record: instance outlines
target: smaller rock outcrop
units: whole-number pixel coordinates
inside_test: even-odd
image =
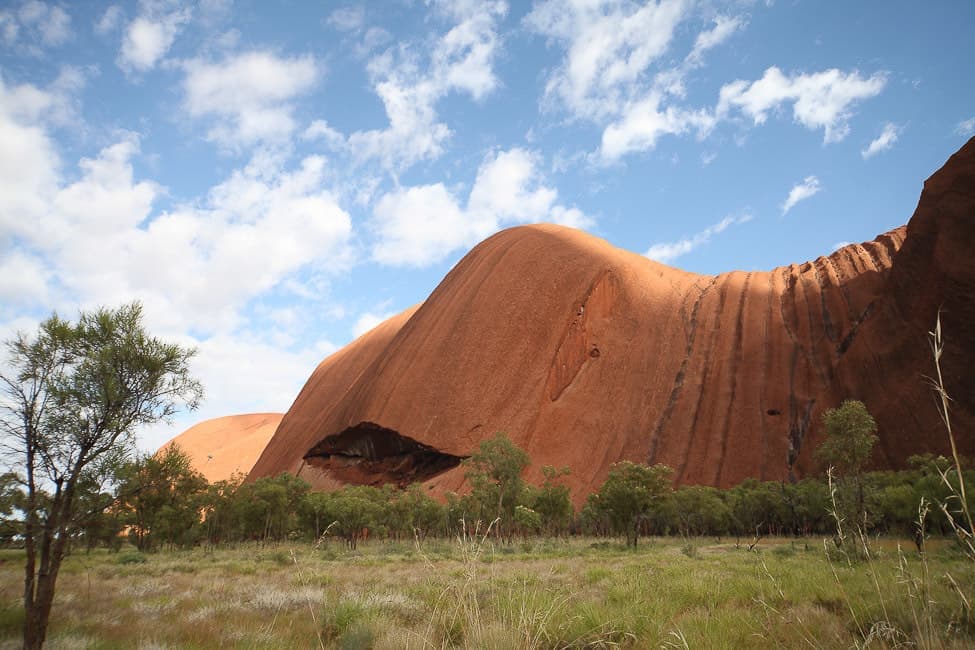
[[[158,453],[175,443],[189,456],[194,469],[200,472],[210,483],[228,479],[235,474],[247,475],[273,435],[283,417],[282,413],[258,413],[234,415],[215,418],[198,423],[164,444]]]

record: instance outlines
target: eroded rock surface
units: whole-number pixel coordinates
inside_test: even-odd
[[[624,459],[672,465],[678,482],[730,486],[746,478],[784,479],[810,472],[821,412],[849,397],[864,400],[881,427],[877,466],[901,466],[910,454],[948,449],[925,377],[933,372],[927,337],[940,306],[947,339],[944,376],[955,399],[953,415],[964,454],[975,450],[975,261],[975,139],[927,181],[911,223],[863,244],[854,244],[813,261],[763,272],[737,272],[705,277],[658,264],[579,231],[551,225],[517,227],[495,234],[465,256],[423,304],[396,316],[323,361],[310,378],[252,470],[255,477],[290,470],[323,489],[351,482],[404,482],[374,458],[318,452],[364,423],[389,431],[428,450],[454,458],[469,456],[481,440],[503,430],[533,457],[529,479],[539,479],[542,465],[570,466],[573,497],[577,503],[602,483],[611,464]],[[445,464],[424,480],[434,494],[463,487],[463,469]],[[374,463],[361,477],[348,469]]]

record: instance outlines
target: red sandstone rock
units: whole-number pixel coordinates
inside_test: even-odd
[[[208,420],[197,424],[175,437],[160,448],[160,452],[175,442],[188,455],[194,468],[205,476],[210,483],[228,479],[235,473],[247,474],[274,433],[283,416],[279,413],[259,413],[227,416]]]
[[[880,424],[877,466],[900,466],[912,453],[946,450],[947,442],[924,377],[933,371],[926,335],[941,305],[947,341],[946,380],[955,400],[953,414],[964,454],[975,452],[975,265],[975,138],[928,180],[910,225],[806,263],[760,272],[736,272],[706,277],[667,267],[578,231],[551,225],[520,226],[495,234],[465,256],[423,304],[398,315],[323,361],[313,373],[252,470],[253,477],[291,471],[323,489],[343,484],[422,481],[435,493],[463,488],[463,470],[455,464],[495,431],[504,431],[533,457],[528,479],[538,480],[542,465],[568,466],[575,503],[600,486],[611,464],[624,459],[674,466],[676,482],[731,486],[746,478],[783,479],[809,472],[822,411],[848,398],[863,399]]]

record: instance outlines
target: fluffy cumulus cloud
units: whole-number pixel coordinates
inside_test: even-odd
[[[35,327],[35,321],[23,315],[55,309],[70,317],[79,306],[116,305],[138,298],[144,303],[148,327],[155,333],[200,348],[194,367],[209,389],[206,412],[193,417],[211,417],[241,410],[285,409],[314,364],[337,347],[326,340],[299,339],[288,333],[301,328],[308,315],[282,313],[322,303],[322,285],[350,265],[351,218],[328,189],[327,167],[323,158],[310,155],[293,164],[278,155],[256,155],[197,199],[161,210],[157,207],[167,189],[134,171],[142,153],[139,135],[116,132],[114,142],[75,163],[63,162],[51,132],[64,113],[66,81],[56,82],[46,89],[27,84],[11,86],[0,81],[0,240],[0,334]],[[295,296],[288,309],[270,308],[266,319],[253,311],[278,290]],[[149,437],[150,447],[174,432],[160,429],[162,438]]]
[[[711,15],[701,26],[700,14],[710,10],[700,3],[678,0],[638,3],[625,0],[594,0],[586,2],[567,0],[543,0],[525,18],[524,25],[564,51],[563,57],[546,82],[543,107],[564,111],[570,119],[590,121],[603,129],[595,161],[605,163],[655,148],[661,137],[695,135],[699,140],[708,137],[717,125],[742,113],[758,126],[782,106],[791,105],[795,121],[809,129],[824,129],[827,143],[843,139],[849,131],[848,123],[857,103],[881,93],[887,79],[881,72],[865,78],[858,71],[846,72],[834,69],[813,73],[785,74],[775,67],[769,68],[761,79],[753,82],[740,80],[724,85],[713,105],[687,106],[687,84],[704,64],[705,56],[748,26],[744,17],[730,14]],[[683,58],[675,57],[675,34],[694,25],[698,33]]]
[[[36,0],[29,0],[16,7],[0,10],[0,43],[10,47],[19,47],[21,52],[34,56],[39,56],[47,49],[63,45],[72,37],[71,17],[61,6]]]
[[[189,114],[194,117],[214,119],[214,124],[208,134],[209,139],[223,146],[234,149],[262,142],[283,142],[294,132],[296,125],[293,115],[293,100],[313,88],[320,74],[319,66],[311,56],[281,57],[266,51],[252,51],[236,54],[219,62],[191,60],[184,63],[185,77],[183,81],[184,103]]]
[[[431,47],[408,43],[389,49],[371,60],[368,67],[374,90],[382,100],[389,123],[385,128],[353,132],[348,139],[348,147],[360,161],[377,160],[388,170],[399,171],[421,160],[436,158],[442,154],[444,143],[451,134],[449,127],[439,120],[436,107],[438,102],[452,91],[465,93],[475,100],[479,100],[494,90],[499,83],[492,68],[498,47],[498,22],[507,12],[506,2],[438,2],[433,5],[453,25],[448,31],[437,38]]]
[[[862,157],[866,159],[870,158],[877,154],[892,148],[897,141],[900,133],[900,128],[894,124],[889,122],[885,124],[880,135],[869,143],[861,152]]]
[[[530,29],[558,43],[566,49],[566,57],[546,84],[546,96],[560,104],[575,117],[594,119],[613,115],[620,104],[633,99],[634,86],[645,74],[650,64],[663,54],[671,43],[676,27],[689,11],[690,3],[683,0],[664,0],[642,4],[612,0],[599,0],[592,2],[564,2],[560,0],[547,0],[537,4],[524,21]]]
[[[168,2],[146,0],[141,5],[141,13],[126,26],[116,63],[124,70],[130,72],[145,72],[154,68],[170,49],[177,36],[191,17],[191,10]],[[108,14],[113,9],[109,8],[103,16],[98,26],[99,30],[109,31],[114,27],[113,22],[120,20],[117,14]]]
[[[184,414],[171,425],[159,424],[140,434],[140,448],[154,450],[190,426],[205,419],[240,413],[283,412],[289,407],[316,365],[337,347],[327,341],[291,349],[286,349],[267,341],[263,335],[252,331],[244,331],[237,333],[220,333],[204,339],[186,337],[179,343],[197,348],[197,354],[191,362],[191,371],[202,383],[206,392],[200,412]]]
[[[821,185],[819,179],[812,175],[805,178],[802,182],[798,183],[792,187],[785,201],[781,207],[783,215],[787,214],[794,206],[800,202],[810,198],[816,194],[821,190]]]
[[[722,87],[717,111],[721,117],[733,110],[739,110],[757,125],[765,122],[770,113],[791,102],[794,121],[809,129],[823,129],[825,143],[841,141],[849,132],[848,121],[856,104],[879,94],[886,84],[886,75],[878,73],[866,78],[856,71],[845,73],[836,68],[816,73],[785,74],[775,66],[767,69],[761,79],[751,82],[738,80]]]
[[[504,226],[537,221],[547,221],[577,227],[589,225],[592,221],[579,210],[559,204],[557,190],[543,184],[536,155],[524,149],[517,148],[489,155],[481,165],[465,205],[461,204],[454,192],[440,183],[398,189],[382,196],[375,205],[372,226],[378,239],[373,249],[373,257],[382,264],[420,267],[438,262],[454,251],[471,246]]]
[[[10,304],[20,303],[30,306],[46,306],[50,299],[49,288],[48,284],[50,273],[41,259],[34,255],[20,250],[15,249],[6,251],[0,263],[0,299]]]
[[[729,216],[697,233],[673,242],[658,243],[653,245],[646,251],[645,256],[653,260],[663,263],[669,263],[679,257],[689,253],[703,245],[707,244],[714,236],[723,232],[731,226],[748,222],[753,218],[750,214],[739,216]]]
[[[716,124],[716,120],[712,112],[705,109],[689,110],[673,106],[661,107],[662,97],[659,92],[651,92],[648,96],[627,106],[619,119],[609,124],[603,131],[600,150],[602,158],[608,160],[616,160],[628,153],[641,151],[654,148],[659,137],[663,135],[680,135],[693,131],[701,137],[706,136]]]
[[[212,188],[202,199],[157,214],[155,206],[165,189],[153,181],[136,177],[133,161],[141,155],[139,137],[125,132],[95,155],[80,159],[75,170],[62,164],[47,128],[59,102],[54,92],[29,85],[8,87],[0,82],[0,136],[6,144],[0,151],[0,243],[17,254],[4,256],[5,270],[23,269],[33,280],[6,283],[0,289],[6,296],[46,295],[54,303],[117,304],[139,295],[157,324],[175,332],[187,326],[201,332],[213,332],[235,327],[247,302],[305,269],[326,274],[347,263],[352,220],[326,188],[326,166],[323,158],[310,155],[292,167],[273,157],[257,156]]]
[[[44,216],[51,196],[56,192],[59,175],[60,161],[54,144],[47,132],[48,126],[63,126],[72,122],[74,115],[73,93],[83,86],[85,80],[76,69],[66,67],[48,87],[42,88],[30,84],[8,85],[0,75],[0,153],[0,245],[6,236],[22,233],[36,225]]]

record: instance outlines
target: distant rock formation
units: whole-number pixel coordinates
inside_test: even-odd
[[[227,416],[206,420],[191,427],[162,446],[160,452],[175,443],[188,455],[194,468],[205,476],[210,483],[228,479],[235,473],[246,475],[267,444],[283,417],[282,413],[259,413]]]
[[[681,271],[620,249],[579,231],[548,224],[507,229],[482,242],[458,263],[425,302],[389,320],[323,361],[311,376],[253,468],[252,477],[292,471],[322,489],[349,483],[424,482],[434,494],[463,487],[463,469],[457,466],[483,439],[503,430],[532,456],[529,479],[540,479],[542,465],[569,466],[572,494],[577,503],[602,483],[611,464],[623,460],[670,464],[679,483],[731,486],[746,478],[789,479],[811,472],[821,413],[849,397],[863,400],[880,425],[876,466],[901,467],[909,455],[924,451],[944,452],[948,445],[925,378],[933,369],[927,337],[940,306],[947,340],[944,369],[964,454],[975,449],[975,139],[971,140],[926,182],[917,210],[908,225],[809,262],[762,272],[732,272],[710,277]]]

